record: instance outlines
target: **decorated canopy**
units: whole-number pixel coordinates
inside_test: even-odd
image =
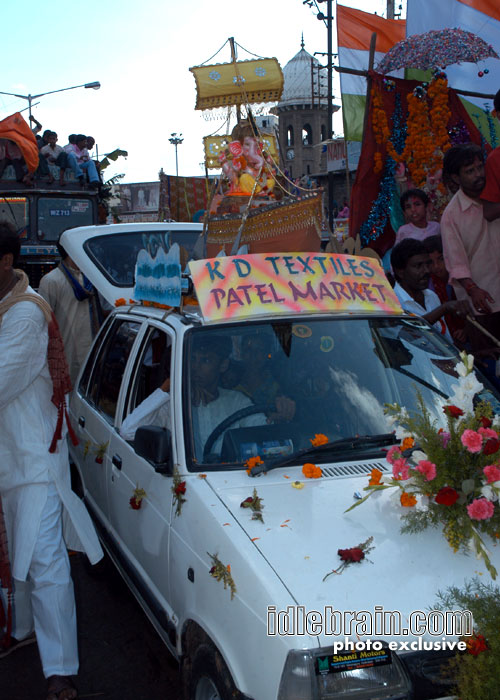
[[[446,28],[441,30],[431,30],[421,34],[411,35],[394,45],[385,55],[377,67],[378,73],[386,74],[401,68],[414,68],[425,70],[437,67],[445,68],[451,65],[463,62],[470,62],[474,63],[490,57],[499,59],[499,57],[495,50],[480,37],[468,31],[458,28]]]
[[[255,60],[241,61],[236,61],[229,63],[191,67],[190,71],[195,75],[197,94],[195,109],[203,110],[232,105],[248,104],[277,101],[281,98],[284,83],[281,68],[276,58],[264,58]]]

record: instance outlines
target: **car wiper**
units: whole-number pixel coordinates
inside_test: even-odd
[[[357,435],[332,441],[321,445],[308,447],[293,454],[274,461],[268,461],[263,464],[257,465],[251,469],[250,476],[256,476],[263,472],[267,472],[273,469],[303,461],[303,459],[315,455],[326,453],[333,453],[354,450],[364,447],[381,447],[395,444],[399,442],[394,432],[371,435],[365,435],[361,436]]]

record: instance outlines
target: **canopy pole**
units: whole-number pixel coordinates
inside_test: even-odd
[[[229,40],[231,51],[231,59],[235,68],[235,77],[238,78],[238,73],[236,67],[236,63],[237,61],[235,44],[234,37],[230,37]],[[241,120],[241,109],[239,103],[236,106],[236,111],[237,123],[239,124]]]
[[[450,88],[456,93],[460,95],[482,98],[494,100],[495,94],[482,93],[457,89],[450,86]],[[366,70],[362,70],[339,66],[334,66],[335,70],[340,73],[343,73],[361,76],[364,77],[369,78],[369,72]]]

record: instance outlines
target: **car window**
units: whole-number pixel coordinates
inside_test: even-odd
[[[128,415],[167,380],[168,389],[171,370],[172,342],[172,336],[155,327],[151,327],[145,336],[142,346],[138,354],[137,361],[133,373],[125,403],[124,418]]]
[[[324,434],[331,441],[362,435],[380,435],[391,431],[392,427],[384,413],[384,404],[397,402],[411,411],[418,411],[417,390],[434,420],[445,427],[445,418],[441,407],[443,399],[450,395],[456,375],[457,350],[420,319],[359,317],[346,319],[317,318],[297,321],[263,321],[194,328],[186,337],[183,367],[182,389],[184,396],[184,436],[191,470],[204,469],[207,463],[225,469],[240,467],[250,457],[284,457],[310,447],[315,434]],[[324,453],[323,460],[332,456]]]
[[[138,322],[121,319],[116,319],[112,328],[101,347],[93,368],[88,386],[87,395],[88,400],[113,424],[119,393],[123,375],[131,349],[141,324]]]
[[[86,396],[88,383],[100,348],[101,348],[104,338],[110,330],[110,323],[105,321],[99,330],[92,347],[91,351],[81,375],[78,387],[79,392],[84,396]]]

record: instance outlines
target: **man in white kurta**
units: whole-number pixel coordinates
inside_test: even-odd
[[[89,516],[81,500],[71,491],[67,445],[64,434],[54,453],[48,453],[57,422],[57,410],[51,399],[53,389],[47,361],[48,325],[43,312],[37,304],[27,300],[9,305],[27,282],[25,274],[12,268],[17,256],[14,240],[19,244],[17,237],[6,225],[0,225],[0,494],[3,506],[14,589],[14,611],[13,638],[22,639],[35,630],[44,674],[50,680],[59,677],[62,681],[78,671],[78,659],[74,594],[66,546],[85,551],[93,564],[101,558],[102,552]],[[72,538],[70,542],[63,540],[63,511],[67,517]],[[68,687],[59,697],[70,698],[77,696],[74,689]],[[26,292],[35,294],[28,285]],[[49,693],[50,699],[58,695]]]
[[[75,384],[81,366],[92,344],[94,334],[91,321],[92,307],[91,309],[90,295],[80,300],[76,298],[74,291],[63,269],[60,265],[41,278],[38,290],[41,296],[48,302],[55,314],[63,340],[72,384]],[[81,272],[75,267],[70,258],[65,256],[62,262],[82,287],[83,279]]]

